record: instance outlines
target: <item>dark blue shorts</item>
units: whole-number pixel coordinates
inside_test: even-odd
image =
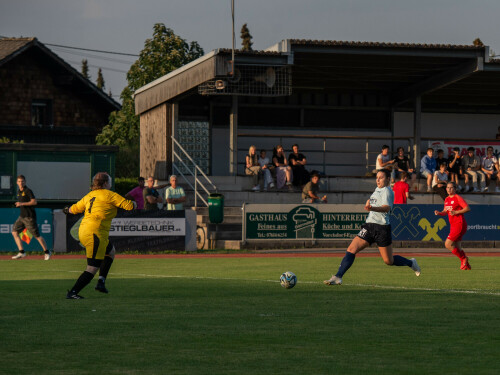
[[[376,243],[378,247],[386,247],[392,244],[392,234],[391,225],[384,225],[372,223],[366,223],[361,226],[362,230],[356,235],[370,244]]]

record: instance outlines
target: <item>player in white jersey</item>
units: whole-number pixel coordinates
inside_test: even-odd
[[[418,277],[421,271],[415,259],[408,259],[398,255],[393,255],[390,219],[390,213],[392,209],[394,200],[394,194],[389,186],[390,178],[390,172],[386,170],[382,170],[377,173],[376,179],[377,187],[365,205],[365,210],[369,211],[366,223],[362,225],[361,230],[351,243],[348,248],[339,268],[338,272],[329,279],[323,282],[327,285],[338,285],[342,284],[342,277],[354,262],[356,254],[372,244],[376,243],[382,258],[387,265],[404,266],[410,267]]]

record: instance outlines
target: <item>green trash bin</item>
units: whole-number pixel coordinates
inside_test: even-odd
[[[208,196],[208,204],[209,218],[211,223],[216,224],[222,223],[224,218],[224,196],[221,194],[213,193]]]

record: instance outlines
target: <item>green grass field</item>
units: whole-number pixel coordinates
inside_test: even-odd
[[[344,279],[344,285],[327,287],[321,283],[338,268],[340,258],[283,258],[116,259],[107,282],[111,294],[105,295],[94,291],[95,281],[81,292],[85,300],[65,300],[65,294],[84,268],[83,259],[54,259],[48,262],[29,257],[20,261],[0,260],[0,374],[384,374],[500,374],[500,257],[471,257],[472,272],[460,271],[458,259],[448,257],[419,257],[422,273],[419,278],[407,267],[386,267],[379,258],[359,257]],[[279,275],[287,269],[298,275],[298,285],[290,290],[280,288]]]

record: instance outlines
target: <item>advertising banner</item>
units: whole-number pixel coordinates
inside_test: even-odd
[[[19,216],[20,212],[20,208],[0,208],[0,251],[17,251],[17,247],[11,233],[12,231],[12,226]],[[37,222],[40,234],[45,240],[50,250],[53,245],[53,223],[52,210],[47,208],[35,208],[37,216]],[[27,252],[36,251],[44,251],[37,240],[33,237],[29,244],[22,242],[24,250]]]
[[[162,210],[154,211],[148,211],[140,210],[130,212],[124,211],[120,211],[112,221],[109,234],[109,238],[115,247],[117,251],[146,251],[185,250],[186,223],[184,210],[176,211],[166,211]],[[67,247],[67,251],[78,251],[83,249],[83,246],[79,243],[78,236],[79,227],[84,215],[67,215],[66,229],[67,233],[66,239]]]
[[[245,238],[250,240],[255,239],[284,239],[288,240],[295,239],[351,239],[358,233],[368,214],[366,211],[359,210],[359,212],[338,212],[341,206],[335,205],[300,205],[287,204],[283,205],[244,205],[244,224]],[[359,208],[352,205],[351,209]]]
[[[244,240],[309,239],[352,239],[357,235],[368,214],[364,209],[363,205],[266,205],[250,204],[244,206],[243,214],[244,232]],[[390,218],[393,240],[398,241],[445,241],[450,229],[447,217],[434,215],[434,210],[443,211],[443,205],[395,205]],[[500,215],[498,215],[498,206],[488,205],[471,205],[471,212],[464,215],[468,224],[468,230],[463,241],[500,241]]]
[[[436,153],[438,149],[442,149],[444,152],[444,156],[447,157],[451,154],[454,147],[460,147],[460,155],[462,156],[467,154],[467,149],[471,146],[475,148],[475,153],[481,157],[486,156],[486,151],[488,146],[493,146],[493,153],[498,159],[500,156],[500,141],[477,142],[469,141],[441,141],[438,140],[434,141],[429,141],[428,146],[434,149]]]
[[[450,231],[448,216],[434,216],[434,210],[443,211],[443,205],[396,205],[393,209],[391,220],[393,240],[410,241],[445,241]],[[465,214],[465,218],[468,226],[467,232],[462,240],[466,241],[500,241],[500,215],[498,214],[499,206],[489,205],[471,205],[471,211]]]

